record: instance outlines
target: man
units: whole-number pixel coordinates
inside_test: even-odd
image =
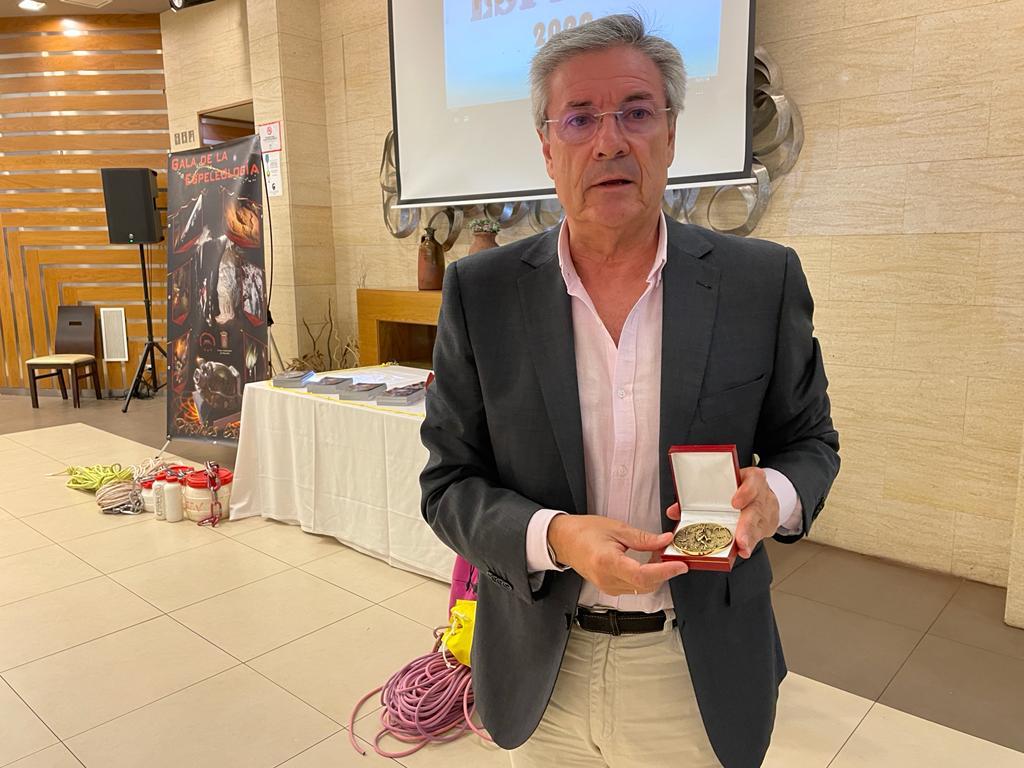
[[[660,206],[675,148],[675,121],[682,104],[685,76],[678,52],[631,16],[609,16],[554,37],[536,54],[531,71],[535,118],[545,160],[566,215],[562,228],[453,263],[446,274],[434,358],[435,374],[421,436],[431,455],[421,478],[423,515],[442,540],[481,570],[473,656],[474,691],[483,722],[516,766],[760,766],[771,737],[779,682],[786,672],[770,600],[771,571],[761,539],[796,540],[809,530],[839,469],[838,437],[832,425],[820,350],[812,334],[812,301],[795,252],[771,243],[724,236],[664,219]],[[730,574],[692,571],[679,562],[659,562],[679,514],[666,454],[670,444],[736,443],[743,472],[732,505],[741,511],[736,536],[740,556]]]

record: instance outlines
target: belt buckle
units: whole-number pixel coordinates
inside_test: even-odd
[[[607,613],[611,630],[610,634],[616,637],[621,636],[622,632],[618,622],[618,612],[613,610]]]

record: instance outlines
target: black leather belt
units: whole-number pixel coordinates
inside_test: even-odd
[[[580,628],[587,631],[618,636],[626,634],[638,634],[659,632],[664,629],[666,618],[664,611],[659,611],[655,613],[609,611],[595,611],[579,606],[575,619]],[[672,626],[676,626],[675,619]]]

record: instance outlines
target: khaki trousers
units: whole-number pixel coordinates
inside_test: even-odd
[[[606,768],[635,768],[675,766],[682,768],[721,768],[704,730],[678,631],[668,621],[664,630],[653,633],[615,637],[573,628],[552,697],[538,729],[524,745],[510,752],[512,768]]]

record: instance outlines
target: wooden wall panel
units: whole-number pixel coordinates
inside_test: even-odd
[[[63,73],[56,75],[34,75],[17,78],[0,79],[0,94],[25,93],[41,93],[55,90],[72,91],[114,90],[119,91],[140,90],[161,91],[164,87],[164,74],[113,74],[109,73],[81,75]],[[97,82],[102,82],[103,88],[97,87]]]
[[[131,110],[149,110],[159,112],[164,112],[166,102],[163,93],[111,95],[84,94],[80,91],[54,91],[55,96],[42,93],[31,93],[27,95],[13,95],[3,103],[4,114],[22,116],[51,111],[87,110],[92,111],[106,111],[123,114]],[[26,94],[22,90],[14,94]]]
[[[83,39],[79,36],[51,35],[46,36],[36,35],[25,35],[12,38],[0,39],[0,54],[12,53],[47,52],[51,55],[57,51],[66,52],[84,50]],[[161,49],[160,33],[120,33],[116,34],[89,35],[87,39],[88,49],[92,51],[107,50],[121,51],[128,50],[143,50],[152,51]]]
[[[7,135],[0,136],[0,152],[23,152],[30,151],[57,152],[81,150],[103,150],[107,151],[123,149],[126,140],[124,134],[89,133],[84,135],[40,132],[34,135],[13,136]],[[130,141],[136,148],[158,150],[167,146],[167,134],[154,134],[138,133],[131,135]]]
[[[0,133],[19,132],[96,130],[159,130],[166,134],[168,126],[166,114],[117,114],[113,115],[34,116],[15,118],[0,118]]]
[[[58,71],[63,72],[102,71],[139,70],[162,71],[162,54],[105,53],[97,54],[86,53],[85,55],[55,55],[44,57],[40,56],[36,57],[0,58],[0,74],[17,74]],[[80,37],[84,45],[88,44]]]
[[[23,390],[27,385],[23,360],[52,350],[57,305],[66,304],[124,307],[132,360],[105,364],[104,383],[108,389],[124,390],[129,384],[147,335],[138,249],[108,243],[100,169],[106,167],[143,167],[158,170],[159,207],[166,210],[166,154],[169,147],[159,17],[155,15],[113,15],[67,18],[0,18],[0,229],[4,249],[0,256],[0,390]],[[148,248],[155,334],[159,340],[165,336],[166,259],[163,243]]]

